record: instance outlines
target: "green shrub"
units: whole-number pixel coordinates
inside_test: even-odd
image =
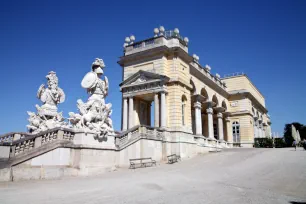
[[[273,139],[269,138],[255,138],[254,141],[254,147],[257,148],[272,148],[273,146]]]
[[[287,147],[287,145],[284,139],[285,138],[274,138],[274,144],[275,148],[282,148]]]

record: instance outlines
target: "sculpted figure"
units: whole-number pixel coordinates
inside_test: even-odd
[[[111,104],[105,104],[105,98],[108,93],[108,88],[109,86],[107,77],[104,77],[104,80],[101,79],[105,65],[102,59],[96,58],[92,65],[92,71],[86,74],[83,79],[81,83],[82,87],[86,89],[89,96],[88,100],[85,104],[80,98],[77,102],[77,106],[79,111],[79,115],[70,111],[69,116],[70,116],[69,120],[73,128],[82,128],[86,130],[90,130],[95,132],[97,137],[100,138],[106,137],[108,135],[114,134],[113,126],[110,118],[111,112]]]
[[[58,79],[55,72],[52,71],[46,76],[47,80],[47,88],[43,83],[39,88],[37,93],[37,97],[41,100],[43,104],[42,106],[36,105],[37,113],[31,112],[27,112],[29,116],[28,122],[31,124],[27,125],[28,131],[32,133],[36,133],[57,127],[60,127],[65,125],[64,119],[62,113],[58,113],[57,110],[58,110],[57,105],[65,101],[65,95],[62,89],[58,87]]]

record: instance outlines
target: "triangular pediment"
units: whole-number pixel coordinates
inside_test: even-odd
[[[132,85],[142,84],[147,83],[161,81],[165,81],[166,83],[169,79],[169,78],[163,75],[158,74],[146,71],[140,70],[125,80],[120,84],[120,87]]]

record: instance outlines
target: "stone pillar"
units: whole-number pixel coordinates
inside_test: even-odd
[[[128,107],[127,98],[124,98],[123,101],[123,122],[122,129],[123,131],[127,130],[128,118]]]
[[[259,139],[260,138],[262,138],[262,132],[261,128],[261,124],[259,121],[257,131]]]
[[[155,127],[159,127],[160,126],[159,123],[159,110],[160,112],[159,107],[159,97],[157,92],[154,97],[154,125]]]
[[[255,134],[255,138],[258,138],[259,136],[259,135],[258,131],[259,133],[258,128],[258,120],[254,120],[256,121],[253,123],[255,123],[254,128]]]
[[[209,138],[214,139],[214,135],[213,122],[213,108],[209,107],[206,111],[207,111],[208,119],[208,134]]]
[[[201,104],[200,102],[196,102],[194,103],[195,113],[195,123],[196,135],[202,135],[202,124],[201,109]]]
[[[161,102],[161,106],[160,108],[161,112],[160,110],[161,116],[161,122],[160,126],[163,128],[167,127],[166,126],[166,105],[165,96],[165,92],[161,92],[161,100],[160,98]]]
[[[224,140],[223,125],[223,115],[222,113],[218,113],[217,115],[218,121],[218,126],[219,140],[222,140],[220,141]]]
[[[226,121],[227,135],[227,142],[228,142],[232,143],[233,141],[233,136],[232,129],[231,125],[230,120],[231,119],[227,118],[224,120]]]
[[[133,127],[134,125],[134,121],[133,123],[134,117],[133,118],[134,114],[134,108],[133,97],[130,97],[129,100],[129,112],[128,127],[129,129]]]

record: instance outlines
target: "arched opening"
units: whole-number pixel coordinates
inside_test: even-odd
[[[227,110],[227,106],[225,101],[223,99],[222,106],[225,110],[226,113]]]
[[[235,121],[232,123],[233,140],[234,143],[240,143],[240,126],[239,122]]]
[[[205,88],[202,88],[201,91],[200,95],[201,94],[204,98],[205,96],[205,100],[208,100],[209,98],[208,94]]]
[[[207,136],[208,136],[208,117],[206,112],[207,106],[207,104],[203,103],[202,106],[201,112],[202,128],[202,135]],[[200,94],[204,97],[204,101],[202,102],[208,101],[210,100],[207,90],[203,87],[201,90]]]
[[[224,140],[228,141],[228,131],[226,127],[226,125],[223,125],[223,128]],[[223,100],[221,105],[224,109],[225,112],[227,112],[227,105],[225,100]],[[228,116],[224,115],[223,120],[223,124],[227,124],[226,123],[226,117]]]
[[[219,106],[219,102],[217,97],[216,96],[215,94],[212,98],[213,105],[214,107],[218,107]]]
[[[187,98],[184,94],[181,99],[181,107],[182,121],[182,126],[185,126],[186,124],[186,108]]]
[[[197,92],[194,82],[191,80],[190,79],[190,83],[192,87],[191,93],[194,95],[198,93]]]
[[[217,113],[218,112],[214,111],[213,118],[213,129],[214,137],[215,139],[219,139],[218,123]],[[219,102],[217,97],[216,96],[215,94],[212,98],[213,106],[214,107],[219,107]]]
[[[256,119],[256,113],[254,109],[254,107],[252,107],[253,122],[253,134],[255,139],[257,136],[257,132],[256,121],[255,117]]]

